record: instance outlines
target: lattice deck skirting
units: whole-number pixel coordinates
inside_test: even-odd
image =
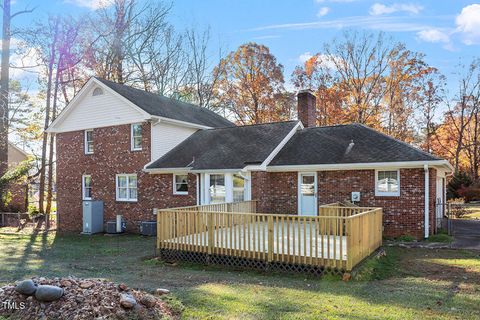
[[[346,270],[320,266],[299,264],[278,262],[267,262],[259,260],[230,256],[203,253],[169,249],[160,249],[159,252],[161,258],[166,261],[184,261],[209,265],[220,265],[230,267],[246,269],[253,269],[265,271],[293,272],[298,273],[306,273],[320,276],[327,274],[342,275]]]

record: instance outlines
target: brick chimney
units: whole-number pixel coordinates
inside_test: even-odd
[[[300,90],[297,95],[297,100],[298,106],[297,108],[298,118],[302,123],[306,127],[316,127],[316,98],[312,90],[306,89],[308,90]]]

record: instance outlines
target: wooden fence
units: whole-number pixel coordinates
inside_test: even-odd
[[[257,213],[255,201],[157,210],[157,246],[160,250],[164,249],[195,253],[257,260],[267,263],[276,263],[325,267],[348,271],[379,247],[382,242],[382,208],[343,207],[337,206],[320,207],[319,216],[309,216]]]

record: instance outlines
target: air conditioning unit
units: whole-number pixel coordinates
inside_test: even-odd
[[[90,234],[99,233],[103,232],[103,201],[83,201],[83,230],[82,234]]]
[[[116,221],[108,221],[106,225],[106,233],[111,234],[116,234],[118,233],[116,229]],[[126,222],[124,221],[121,222],[122,229],[121,233],[125,232],[126,228]]]
[[[156,236],[157,234],[157,222],[155,221],[142,221],[140,224],[140,233],[141,235],[152,236]]]

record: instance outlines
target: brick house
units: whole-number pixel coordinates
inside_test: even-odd
[[[237,126],[209,110],[101,79],[92,77],[48,129],[48,133],[56,135],[58,229],[64,231],[80,231],[82,226],[82,200],[103,200],[105,221],[113,220],[116,214],[122,214],[131,232],[137,230],[139,221],[154,219],[153,209],[191,205],[258,199],[259,212],[311,215],[317,215],[318,205],[354,199],[362,206],[378,206],[384,209],[384,234],[388,236],[413,235],[419,238],[427,237],[436,231],[435,216],[443,214],[441,204],[445,196],[445,177],[453,170],[448,162],[360,124],[315,127],[315,96],[308,91],[301,91],[298,96],[298,108],[299,120],[247,126]]]

